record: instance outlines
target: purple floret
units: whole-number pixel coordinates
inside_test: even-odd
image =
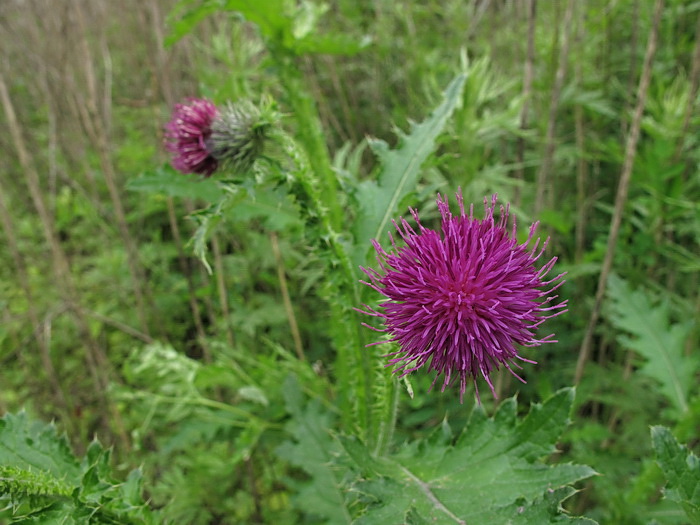
[[[207,141],[211,134],[211,126],[218,114],[217,107],[210,101],[205,99],[189,98],[185,104],[175,104],[172,120],[165,125],[166,148],[173,154],[172,164],[175,169],[184,173],[195,173],[208,176],[215,172],[218,166],[218,162],[211,154],[207,145]]]

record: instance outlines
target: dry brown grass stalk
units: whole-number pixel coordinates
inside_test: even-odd
[[[562,39],[557,62],[557,68],[554,82],[551,93],[545,143],[545,149],[540,169],[537,173],[534,215],[538,217],[546,205],[550,205],[554,193],[553,182],[551,178],[551,172],[553,165],[556,142],[556,124],[561,92],[566,74],[567,69],[570,41],[571,29],[575,4],[575,0],[568,0],[564,17]]]
[[[651,77],[652,65],[657,48],[659,27],[664,5],[664,0],[656,0],[653,19],[649,34],[642,72],[638,88],[634,115],[626,143],[624,161],[616,195],[614,209],[608,236],[607,248],[600,272],[595,299],[580,349],[576,368],[574,381],[577,385],[582,378],[585,366],[590,356],[592,343],[606,289],[607,281],[611,271],[616,250],[622,218],[628,195],[632,173],[646,100]]]

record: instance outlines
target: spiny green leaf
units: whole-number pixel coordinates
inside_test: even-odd
[[[8,494],[15,499],[23,497],[48,495],[51,496],[60,496],[69,497],[73,490],[73,486],[65,481],[58,479],[48,472],[36,470],[30,470],[9,466],[0,466],[0,494]]]
[[[89,447],[86,455],[80,463],[71,452],[65,439],[58,436],[53,426],[29,420],[23,412],[18,415],[7,414],[0,421],[0,495],[5,494],[12,496],[17,504],[13,506],[14,511],[21,508],[27,513],[25,517],[17,516],[13,523],[82,523],[154,524],[158,521],[141,500],[140,473],[131,474],[125,484],[113,479],[110,463],[110,453],[95,440]]]
[[[657,461],[665,474],[668,484],[664,491],[666,498],[681,504],[692,524],[700,524],[700,459],[683,445],[678,443],[667,427],[656,426],[651,429],[652,442],[655,452]]]
[[[29,420],[24,412],[15,415],[8,412],[0,421],[0,465],[15,467],[20,469],[41,471],[49,473],[58,479],[74,485],[78,484],[81,477],[79,465],[68,445],[64,437],[58,437],[55,426]]]
[[[386,142],[378,139],[370,139],[368,143],[381,162],[381,170],[377,180],[365,180],[357,188],[355,196],[360,208],[355,223],[354,234],[359,245],[364,246],[371,239],[381,239],[385,235],[391,219],[402,211],[398,209],[401,202],[410,192],[414,191],[421,165],[434,150],[436,140],[443,130],[448,120],[460,102],[467,75],[463,73],[453,79],[445,91],[442,103],[436,108],[428,119],[419,124],[413,124],[410,134],[400,134],[400,143],[397,149],[391,150]],[[356,250],[356,263],[364,264],[367,250]]]
[[[500,517],[496,523],[506,523],[510,525],[520,525],[564,523],[571,525],[596,525],[596,521],[582,517],[570,517],[562,514],[561,503],[577,491],[571,487],[564,487],[556,490],[547,490],[542,497],[530,502],[523,501],[516,504],[515,509],[511,506],[500,509],[496,512]]]
[[[382,523],[413,508],[413,515],[437,524],[472,523],[527,523],[525,516],[546,516],[547,520],[538,519],[529,522],[545,523],[555,519],[565,522],[568,518],[559,510],[559,503],[571,494],[570,485],[595,474],[588,466],[567,464],[546,465],[542,458],[555,450],[554,445],[568,423],[573,397],[573,389],[562,389],[541,405],[535,405],[523,420],[518,420],[515,399],[506,400],[493,417],[488,418],[480,407],[475,408],[462,434],[453,445],[443,427],[426,441],[408,443],[392,457],[374,457],[356,438],[340,437],[343,447],[366,478],[357,483],[356,489],[375,501],[357,523]]]
[[[657,380],[661,386],[661,392],[680,412],[688,411],[688,396],[691,387],[695,386],[695,375],[698,369],[699,358],[694,355],[685,355],[684,344],[692,327],[692,321],[674,324],[669,323],[669,310],[667,302],[655,306],[647,294],[642,290],[632,291],[628,283],[615,275],[610,276],[608,289],[609,296],[612,301],[612,323],[620,330],[630,333],[633,337],[620,336],[618,340],[626,347],[636,352],[646,359],[646,363],[640,368],[640,372]]]

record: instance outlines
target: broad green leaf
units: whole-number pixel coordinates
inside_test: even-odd
[[[144,193],[165,195],[173,197],[199,199],[211,203],[218,202],[222,197],[224,193],[216,180],[195,175],[188,175],[177,172],[169,166],[165,166],[131,180],[127,183],[127,189]]]
[[[239,12],[247,20],[256,24],[264,35],[280,42],[290,41],[292,31],[292,18],[286,15],[286,0],[181,0],[174,7],[168,19],[171,30],[165,41],[166,45],[171,45],[190,32],[194,26],[207,16],[218,12],[231,11]]]
[[[180,0],[173,8],[167,19],[167,23],[170,29],[164,43],[166,47],[171,46],[186,35],[189,34],[198,23],[209,15],[221,10],[224,4],[224,0],[210,1],[196,4],[194,0]]]
[[[301,221],[298,213],[291,201],[283,192],[278,189],[259,188],[253,193],[248,193],[241,196],[227,214],[226,219],[231,221],[242,222],[257,219],[262,221],[266,229],[280,231],[294,226],[301,227]]]
[[[565,389],[558,392],[542,405],[535,405],[523,420],[517,418],[517,407],[514,398],[504,402],[493,417],[488,418],[481,407],[476,407],[462,433],[454,444],[444,428],[439,428],[428,440],[406,444],[394,457],[374,457],[356,438],[340,437],[346,451],[364,475],[364,480],[357,482],[357,491],[369,496],[373,502],[357,524],[385,523],[410,509],[413,515],[434,524],[476,523],[545,523],[571,520],[560,512],[559,503],[571,494],[571,484],[596,474],[591,468],[582,465],[564,464],[546,465],[543,460],[555,451],[555,443],[567,425],[574,395],[573,389]]]
[[[621,344],[645,358],[645,364],[640,368],[640,372],[658,381],[661,386],[661,392],[680,412],[688,411],[688,397],[690,390],[696,383],[694,378],[698,368],[699,361],[697,356],[684,354],[684,344],[692,327],[692,321],[674,324],[669,322],[669,308],[666,302],[654,306],[648,295],[642,290],[632,291],[627,282],[612,274],[608,284],[608,295],[612,301],[611,316],[612,323],[620,330],[629,333],[633,337],[621,336],[617,338]]]
[[[225,0],[225,9],[239,12],[248,20],[258,25],[262,33],[273,40],[286,39],[290,38],[292,31],[292,19],[288,15],[285,0]]]
[[[665,497],[680,504],[693,524],[700,524],[700,459],[683,445],[678,443],[667,427],[656,426],[651,429],[652,444],[655,451],[657,461],[663,471],[668,483],[664,491]]]
[[[277,450],[277,455],[310,474],[310,482],[299,489],[296,501],[299,508],[312,514],[321,515],[331,524],[348,524],[352,522],[351,516],[345,502],[345,494],[347,490],[341,483],[342,471],[333,465],[333,460],[342,450],[338,442],[331,435],[329,431],[332,426],[332,416],[314,399],[304,408],[303,398],[297,380],[291,376],[285,382],[285,393],[287,409],[292,418],[286,427],[293,440],[283,443]]]
[[[165,41],[168,46],[176,42],[191,31],[197,23],[206,17],[217,12],[230,11],[240,12],[246,19],[258,25],[263,34],[273,39],[288,40],[287,34],[291,33],[291,19],[285,15],[285,0],[205,0],[201,1],[193,0],[181,0],[174,7],[168,19],[171,30]]]
[[[371,239],[382,239],[387,232],[391,219],[402,212],[398,208],[403,199],[415,189],[421,166],[434,149],[436,140],[443,130],[448,120],[460,102],[467,75],[463,72],[453,79],[445,91],[442,103],[434,110],[430,117],[420,124],[412,124],[410,134],[399,133],[399,146],[395,149],[391,150],[386,142],[378,139],[370,139],[369,144],[381,163],[381,167],[377,180],[366,180],[359,184],[355,193],[359,208],[354,227],[355,239],[360,246],[368,246]],[[356,250],[356,263],[365,264],[366,250]]]

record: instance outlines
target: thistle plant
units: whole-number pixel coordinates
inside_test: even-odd
[[[223,190],[220,199],[194,215],[199,224],[193,240],[195,254],[205,263],[208,237],[248,194],[231,174],[254,172],[244,185],[285,187],[304,225],[304,242],[321,267],[323,279],[317,295],[328,307],[328,335],[335,351],[327,383],[302,360],[289,364],[290,376],[275,385],[290,418],[284,421],[287,439],[276,448],[279,457],[311,475],[310,488],[328,504],[304,498],[298,509],[334,522],[384,523],[393,498],[419,517],[443,523],[445,516],[474,523],[486,517],[497,523],[520,507],[535,515],[545,507],[536,499],[553,487],[557,504],[570,494],[571,484],[594,473],[586,466],[550,467],[542,463],[567,424],[574,391],[562,389],[522,424],[535,429],[540,443],[518,434],[514,400],[505,401],[498,417],[460,430],[458,441],[431,440],[407,445],[425,451],[426,457],[415,455],[416,466],[406,461],[406,452],[394,440],[405,396],[396,377],[423,369],[435,373],[434,382],[443,392],[452,384],[459,385],[459,401],[463,403],[468,384],[484,381],[496,396],[491,374],[502,366],[520,380],[519,363],[536,363],[519,349],[555,342],[554,336],[535,333],[545,321],[564,312],[567,304],[554,293],[563,283],[563,273],[549,278],[557,257],[543,261],[547,242],[536,238],[536,222],[523,243],[517,241],[515,220],[507,206],[498,208],[496,196],[484,199],[484,219],[476,218],[473,205],[467,209],[461,189],[456,195],[460,214],[452,215],[446,196],[438,195],[437,204],[443,221],[438,231],[423,225],[415,209],[409,208],[417,227],[402,219],[393,222],[398,238],[391,237],[391,249],[385,250],[377,239],[420,178],[420,166],[437,146],[437,140],[459,104],[468,75],[463,71],[448,85],[442,101],[424,122],[412,125],[410,133],[401,133],[395,151],[380,140],[368,141],[380,165],[375,178],[366,181],[347,171],[342,185],[323,150],[322,136],[314,133],[289,134],[269,103],[258,109],[247,101],[216,106],[207,99],[192,98],[175,106],[172,119],[166,125],[166,145],[176,171],[204,176],[221,175],[210,182]],[[492,444],[514,467],[501,473],[505,477],[523,476],[531,486],[525,506],[517,489],[486,503],[477,498],[468,505],[442,504],[431,492],[438,487],[453,496],[468,487],[473,494],[491,482],[483,476],[500,467],[486,451],[470,453],[469,443],[483,439],[480,432],[493,426],[493,435],[503,436]],[[301,90],[287,53],[276,49],[274,56],[280,63],[296,128],[321,130],[310,96]],[[259,435],[267,426],[236,407],[236,414]],[[462,458],[435,470],[429,458],[433,452],[439,456]],[[320,382],[307,402],[297,381],[305,376],[305,384]],[[358,311],[382,321],[380,327],[364,323]],[[381,341],[373,341],[363,325],[384,334]],[[392,347],[384,357],[371,348],[382,343]],[[331,391],[335,397],[320,404],[318,391]],[[473,465],[468,476],[453,467],[458,464]],[[366,265],[373,245],[378,267]],[[357,493],[370,494],[372,502],[354,500]],[[373,308],[375,291],[386,299]],[[389,489],[375,491],[380,477]],[[353,224],[341,203],[352,207]],[[226,404],[212,401],[207,403],[223,410]],[[477,406],[472,418],[485,417]],[[560,514],[556,505],[547,515]],[[247,440],[245,430],[236,439]],[[537,479],[543,467],[548,475]],[[442,483],[444,475],[455,482]],[[404,515],[401,522],[416,521]],[[338,433],[328,434],[332,424]]]

